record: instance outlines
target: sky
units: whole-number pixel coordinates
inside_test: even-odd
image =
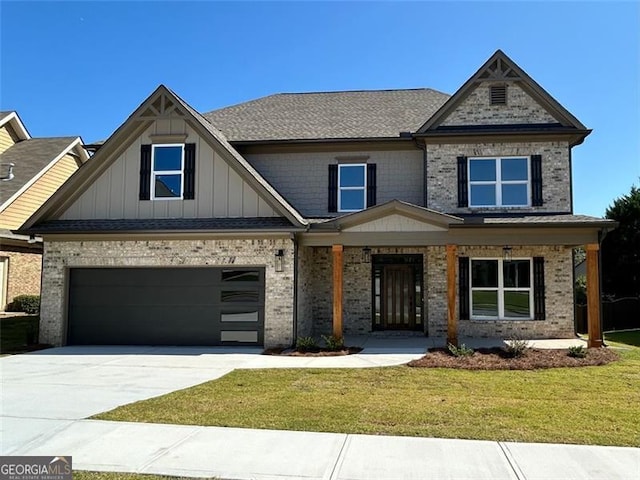
[[[416,2],[289,2],[51,1],[41,2],[0,0],[0,110],[16,110],[32,136],[80,135],[86,143],[106,139],[160,83],[168,86],[202,113],[274,93],[427,87],[453,94],[497,49],[501,49],[594,133],[573,151],[574,213],[602,216],[613,200],[629,192],[632,185],[640,184],[640,2],[522,2],[518,1]]]

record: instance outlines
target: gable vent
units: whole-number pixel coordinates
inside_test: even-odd
[[[489,87],[490,99],[490,105],[506,105],[506,85],[494,85]]]

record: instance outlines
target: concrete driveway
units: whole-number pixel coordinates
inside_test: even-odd
[[[312,358],[263,356],[261,348],[187,347],[67,347],[50,349],[28,354],[0,358],[0,454],[10,454],[38,444],[75,421],[130,403],[162,395],[218,378],[238,368],[359,368],[402,364],[421,356],[426,349],[413,344],[405,350],[399,347],[393,351],[364,353],[343,357],[324,357]]]
[[[1,434],[0,453],[8,454],[64,427],[73,421],[112,409],[118,406],[161,395],[217,378],[224,375],[254,356],[258,352],[245,349],[243,353],[228,352],[224,355],[207,355],[212,349],[184,348],[117,347],[67,347],[47,350],[25,355],[16,355],[0,359],[1,391]]]

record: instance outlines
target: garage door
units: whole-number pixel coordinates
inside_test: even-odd
[[[69,287],[67,344],[75,345],[263,345],[264,319],[264,269],[260,268],[79,268],[70,270]]]

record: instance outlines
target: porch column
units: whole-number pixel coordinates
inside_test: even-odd
[[[587,305],[588,317],[588,347],[602,347],[603,344],[600,317],[600,305],[599,266],[599,246],[596,242],[595,244],[589,244],[585,246],[586,254]]]
[[[456,269],[457,247],[456,245],[446,245],[447,265],[447,298],[448,304],[447,342],[457,346],[458,344],[456,308]]]
[[[343,339],[343,245],[332,245],[333,261],[333,335],[338,338]]]

